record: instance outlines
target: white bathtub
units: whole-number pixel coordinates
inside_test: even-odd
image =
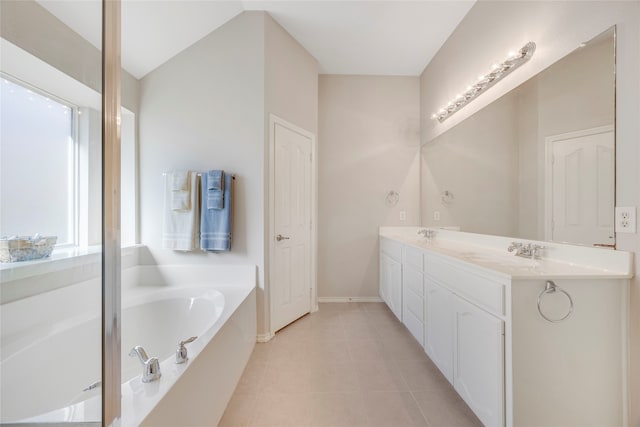
[[[151,266],[138,266],[123,272],[122,337],[122,426],[153,425],[215,425],[221,416],[255,343],[255,267]],[[93,280],[4,305],[0,312],[2,324],[0,375],[1,385],[0,422],[28,421],[33,422],[100,421],[100,386],[88,391],[82,390],[100,380],[100,319],[94,316],[99,305],[99,281]],[[145,384],[140,379],[142,368],[138,359],[127,356],[134,345],[142,345],[149,355],[160,358],[162,376],[160,380]],[[189,362],[179,365],[173,362],[178,342],[192,336],[199,337],[188,346]],[[82,310],[68,301],[83,301]],[[205,405],[201,402],[203,394],[209,398]]]

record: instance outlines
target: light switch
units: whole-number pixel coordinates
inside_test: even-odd
[[[434,211],[433,214],[433,220],[436,221],[440,221],[440,212],[438,211]]]
[[[400,211],[399,214],[399,220],[402,221],[406,221],[406,211]]]

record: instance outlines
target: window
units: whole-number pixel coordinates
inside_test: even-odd
[[[41,234],[58,236],[58,245],[85,248],[101,244],[102,152],[101,94],[10,43],[1,43],[2,47],[2,60],[0,77],[0,236]],[[138,197],[136,126],[136,114],[123,107],[121,113],[121,246],[135,245],[137,241],[137,205]]]
[[[41,234],[58,236],[58,245],[76,245],[78,240],[77,201],[77,108],[55,97],[2,76],[0,96],[0,236]]]

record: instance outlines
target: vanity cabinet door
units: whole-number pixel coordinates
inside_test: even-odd
[[[504,426],[504,389],[503,385],[504,375],[504,322],[473,305],[453,295],[454,323],[454,336],[453,351],[454,357],[453,382],[454,388],[479,418],[485,426]]]
[[[435,283],[432,279],[425,275],[425,289],[426,323],[425,351],[447,379],[452,383],[453,381],[453,311],[452,302],[453,294],[448,290]]]
[[[380,253],[380,263],[379,286],[379,294],[382,300],[389,306],[390,284],[391,280],[390,275],[390,258],[386,255],[384,253]]]
[[[424,309],[423,286],[423,276],[422,272],[415,269],[406,263],[403,263],[402,280],[402,305],[403,303],[402,316],[403,322],[409,331],[420,344],[422,346],[424,346]]]
[[[403,299],[402,290],[402,266],[401,262],[395,260],[391,260],[390,265],[390,275],[391,281],[390,290],[391,310],[400,321],[402,321],[402,297]]]
[[[402,266],[400,262],[393,259],[381,252],[380,259],[380,295],[383,300],[397,317],[401,320],[402,304]]]

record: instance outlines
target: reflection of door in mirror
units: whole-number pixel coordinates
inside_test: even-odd
[[[546,138],[547,159],[549,163],[546,169],[546,211],[545,215],[546,239],[561,242],[569,242],[590,245],[611,245],[615,244],[614,235],[613,207],[614,201],[614,138],[612,125]]]

